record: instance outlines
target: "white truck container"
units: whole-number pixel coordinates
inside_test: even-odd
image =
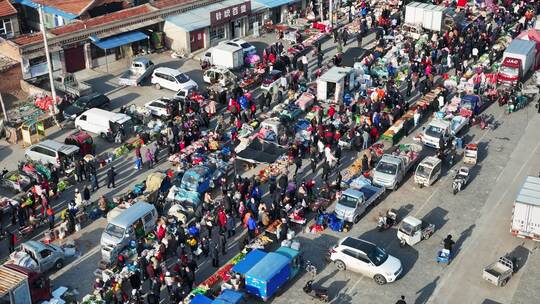
[[[221,44],[212,48],[205,52],[203,56],[202,60],[208,62],[212,65],[219,67],[222,67],[230,69],[236,69],[241,68],[244,64],[244,53],[241,47],[225,44]]]
[[[515,85],[527,75],[536,64],[537,51],[536,46],[536,42],[528,40],[514,39],[507,48],[503,54],[502,62],[497,75],[498,84]]]
[[[412,2],[406,6],[405,15],[405,24],[420,24],[423,28],[434,31],[442,31],[443,29],[445,16],[444,11],[447,9],[443,6],[440,6],[429,4],[417,2]]]
[[[531,239],[536,241],[540,241],[540,177],[528,176],[525,181],[514,203],[512,218],[511,231],[512,235],[522,238]]]

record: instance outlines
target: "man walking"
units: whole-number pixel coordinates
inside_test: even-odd
[[[116,172],[114,170],[114,166],[111,166],[107,173],[107,178],[108,182],[107,184],[107,188],[110,188],[112,185],[112,188],[115,188],[115,178]]]
[[[324,57],[325,56],[321,53],[323,52],[317,52],[317,64],[318,68],[321,68],[322,66],[323,61]]]

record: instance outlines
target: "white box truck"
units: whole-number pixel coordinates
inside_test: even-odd
[[[512,235],[522,238],[535,240],[536,241],[540,241],[540,177],[528,176],[525,181],[514,203],[512,218],[511,231]]]
[[[212,65],[219,67],[222,67],[230,69],[236,69],[241,68],[244,64],[244,53],[241,47],[224,44],[220,44],[206,51],[201,60],[206,61]]]
[[[497,75],[497,79],[498,83],[512,86],[517,85],[518,82],[523,80],[524,78],[536,64],[537,51],[536,46],[537,42],[529,40],[514,39],[507,48],[503,54],[502,62]]]

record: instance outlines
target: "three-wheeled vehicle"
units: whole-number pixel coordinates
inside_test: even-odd
[[[461,167],[458,171],[453,180],[452,185],[453,193],[454,195],[461,191],[464,186],[468,183],[469,177],[469,168],[467,167]]]
[[[441,173],[442,163],[441,159],[433,156],[429,156],[424,158],[421,163],[417,167],[415,172],[414,179],[415,183],[419,185],[420,187],[429,186],[435,182],[439,177]]]
[[[476,165],[478,154],[478,144],[472,143],[471,144],[467,144],[465,147],[463,161],[466,164]]]
[[[407,245],[413,246],[423,240],[428,239],[434,233],[435,229],[435,225],[426,222],[422,220],[416,218],[412,216],[408,216],[404,218],[397,232],[397,236],[400,241],[400,246],[403,247]]]
[[[90,134],[86,132],[82,131],[78,131],[68,136],[65,140],[65,144],[72,145],[79,147],[79,155],[84,156],[88,154],[94,155],[94,151],[93,140]]]

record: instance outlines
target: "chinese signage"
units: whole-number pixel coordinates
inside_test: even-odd
[[[246,2],[242,3],[231,6],[210,12],[210,20],[211,26],[222,24],[230,21],[250,14],[251,10],[251,1]]]

